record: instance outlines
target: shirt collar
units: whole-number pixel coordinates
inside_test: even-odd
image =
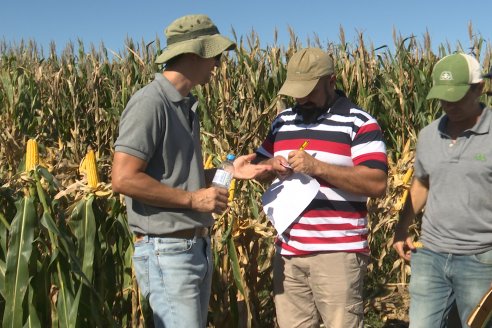
[[[478,121],[472,128],[468,129],[469,133],[480,134],[485,134],[489,133],[490,129],[490,125],[492,112],[492,109],[486,107],[485,104],[481,103],[482,112]],[[445,128],[449,117],[445,114],[443,114],[440,119],[438,127],[440,133],[446,135]]]
[[[187,97],[183,97],[170,81],[161,73],[156,73],[155,76],[155,80],[161,88],[163,92],[164,92],[169,100],[176,103],[184,100],[191,97],[191,93]]]
[[[479,120],[471,130],[473,132],[477,134],[485,134],[489,133],[491,120],[492,110],[489,108],[485,107],[485,105],[481,103],[482,109],[482,113],[479,119]]]

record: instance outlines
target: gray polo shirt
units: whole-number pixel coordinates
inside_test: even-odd
[[[183,97],[161,73],[157,73],[154,80],[133,95],[122,114],[119,126],[119,135],[115,143],[115,151],[122,152],[135,156],[147,162],[146,174],[168,186],[193,191],[205,187],[205,180],[201,150],[198,115],[196,113],[197,102],[193,96]],[[186,209],[166,208],[151,206],[130,197],[125,197],[129,224],[133,232],[157,235],[202,226],[210,226],[214,223],[210,213],[202,213]]]
[[[457,254],[477,254],[492,249],[492,112],[491,108],[485,108],[477,124],[458,137],[454,145],[445,130],[448,117],[444,115],[423,129],[420,133],[418,139],[415,167],[415,176],[424,181],[428,180],[430,188],[423,217],[421,238],[425,247],[433,251]]]

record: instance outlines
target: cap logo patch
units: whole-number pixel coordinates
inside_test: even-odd
[[[449,81],[453,80],[453,77],[451,72],[449,71],[443,71],[442,73],[441,71],[440,78],[438,78],[442,81]]]

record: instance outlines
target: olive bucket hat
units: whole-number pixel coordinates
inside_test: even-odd
[[[322,50],[318,48],[304,48],[293,55],[290,59],[287,65],[287,76],[285,81],[278,93],[296,98],[302,98],[307,96],[314,88],[320,79],[320,78],[334,73],[334,63],[330,56]]]
[[[186,53],[193,53],[203,58],[211,58],[216,56],[225,51],[232,50],[236,47],[235,43],[227,38],[219,34],[219,30],[207,15],[187,15],[175,20],[166,28],[165,33],[167,40],[167,46],[157,58],[155,63],[162,64],[179,55]]]

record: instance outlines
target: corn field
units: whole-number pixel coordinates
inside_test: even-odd
[[[5,327],[153,327],[149,305],[140,296],[131,265],[133,242],[126,220],[125,207],[121,196],[112,192],[110,179],[113,145],[117,135],[119,117],[132,94],[151,81],[158,69],[153,63],[162,48],[158,39],[148,44],[127,39],[125,52],[109,54],[103,44],[86,50],[82,41],[67,45],[58,55],[55,43],[45,52],[32,40],[13,45],[0,42],[0,226],[0,319]],[[411,268],[392,252],[392,233],[411,178],[416,137],[419,130],[440,115],[438,102],[425,100],[431,81],[432,67],[440,57],[458,50],[474,53],[485,67],[491,67],[492,50],[489,44],[469,26],[470,44],[441,45],[433,53],[429,35],[424,35],[422,41],[394,33],[394,48],[367,46],[362,32],[354,43],[347,42],[342,27],[337,42],[323,43],[318,39],[301,42],[292,30],[288,46],[270,45],[263,46],[254,31],[247,37],[236,38],[239,48],[227,56],[215,72],[211,83],[193,90],[199,100],[204,158],[209,159],[207,165],[215,166],[227,153],[242,154],[254,152],[266,136],[270,123],[278,111],[290,105],[292,100],[277,97],[277,92],[286,77],[286,62],[298,48],[317,45],[334,56],[339,86],[351,99],[377,118],[383,130],[390,159],[387,196],[369,200],[371,262],[366,283],[366,312],[377,319],[367,327],[380,327],[386,318],[383,294],[402,292],[408,281]],[[275,327],[271,280],[274,230],[262,212],[260,198],[267,186],[255,181],[236,181],[231,206],[223,215],[217,216],[213,232],[214,273],[209,315],[209,327]],[[413,231],[418,236],[418,222]]]

